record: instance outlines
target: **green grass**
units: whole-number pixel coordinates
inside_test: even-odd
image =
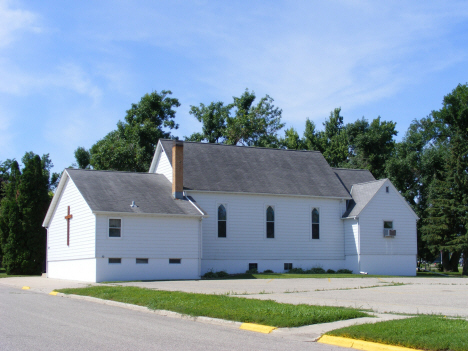
[[[393,345],[425,350],[437,351],[442,350],[464,351],[468,350],[468,321],[460,319],[448,319],[442,316],[424,315],[412,318],[360,325],[343,328],[326,333],[328,335],[338,336]]]
[[[173,311],[192,316],[204,316],[242,322],[246,322],[279,327],[294,327],[370,316],[356,309],[348,308],[323,306],[297,305],[279,303],[269,300],[260,300],[225,296],[154,290],[144,288],[115,286],[95,286],[85,288],[56,290],[63,293],[88,296],[138,305],[147,307],[154,310],[160,309]]]

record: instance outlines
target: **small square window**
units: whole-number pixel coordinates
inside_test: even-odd
[[[284,269],[285,271],[289,271],[289,270],[293,269],[293,264],[291,263],[284,263]]]
[[[173,258],[169,259],[169,264],[181,264],[181,259],[178,259]]]
[[[121,237],[121,219],[109,219],[109,237]]]
[[[393,229],[393,222],[391,221],[384,221],[384,229]]]
[[[136,258],[136,264],[148,264],[148,258]]]
[[[108,261],[109,264],[121,264],[121,258],[109,258]]]
[[[258,270],[258,264],[256,263],[249,263],[249,270]]]

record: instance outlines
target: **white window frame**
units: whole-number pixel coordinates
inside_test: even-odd
[[[119,217],[107,217],[107,239],[116,240],[121,239],[123,236],[123,226],[124,222],[123,218]],[[120,229],[120,236],[118,237],[113,237],[109,236],[110,222],[111,219],[119,219],[121,224]]]
[[[229,237],[228,225],[229,223],[229,208],[228,203],[224,202],[217,202],[215,210],[216,226],[215,224],[216,232],[216,239],[225,240],[227,240]],[[226,211],[226,237],[219,237],[218,234],[218,209],[220,205],[222,205],[225,207]]]
[[[263,225],[264,228],[263,233],[263,239],[266,240],[271,241],[277,239],[277,233],[278,235],[277,226],[277,217],[276,204],[268,203],[266,203],[265,205],[264,203],[263,220],[264,224]],[[272,238],[267,238],[267,211],[268,207],[272,207],[272,208],[274,212],[274,222],[273,220],[274,226],[274,237]]]
[[[318,206],[311,205],[309,209],[309,214],[308,212],[309,220],[309,241],[317,242],[321,241],[323,236],[322,237],[323,232],[322,227],[322,213],[321,208],[322,207]],[[312,213],[313,209],[317,209],[319,213],[319,239],[312,239]]]
[[[394,220],[383,220],[382,223],[382,229],[393,229],[391,230],[395,229],[394,226]],[[391,222],[392,224],[392,228],[385,228],[385,222]]]

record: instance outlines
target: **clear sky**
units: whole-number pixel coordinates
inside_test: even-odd
[[[79,146],[89,147],[115,128],[117,121],[123,119],[127,110],[145,94],[153,91],[170,90],[182,105],[177,110],[176,121],[181,127],[172,133],[182,138],[200,129],[200,125],[188,112],[191,105],[221,101],[228,103],[247,88],[254,91],[259,98],[268,93],[283,111],[283,121],[302,135],[307,116],[320,127],[334,107],[341,107],[345,123],[364,117],[371,120],[380,115],[382,119],[396,121],[399,141],[412,120],[424,117],[441,107],[442,98],[459,84],[468,83],[468,1],[462,1],[204,1],[48,1],[0,1],[0,161],[10,158],[21,159],[25,152],[49,153],[57,173],[74,162],[73,151]]]

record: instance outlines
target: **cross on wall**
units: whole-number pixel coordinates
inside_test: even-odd
[[[67,220],[67,246],[69,246],[70,232],[70,219],[74,218],[72,217],[74,216],[70,214],[70,206],[68,206],[68,212],[67,216],[63,217]]]

